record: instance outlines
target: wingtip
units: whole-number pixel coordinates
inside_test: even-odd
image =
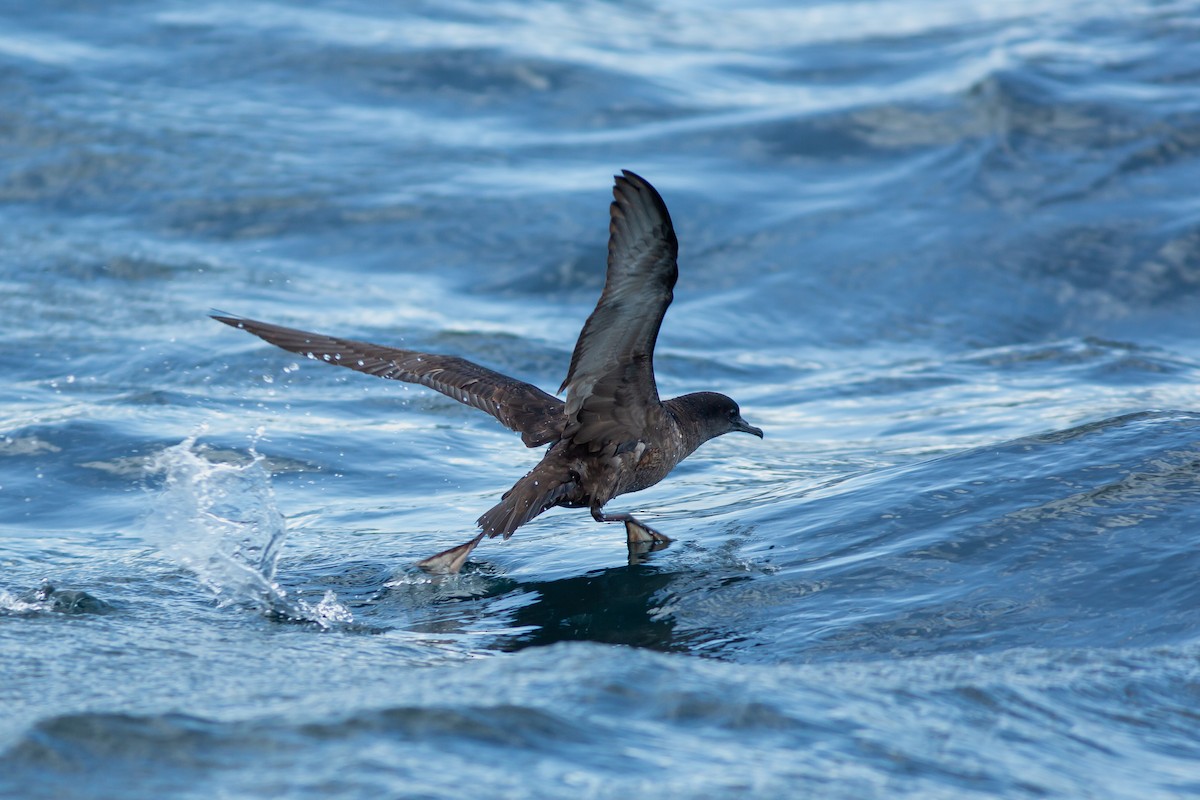
[[[622,189],[628,189],[639,195],[648,195],[651,204],[657,208],[659,212],[669,219],[665,203],[657,189],[646,179],[640,175],[630,170],[622,169],[620,175],[615,175],[613,188],[614,198],[619,204],[622,200]]]
[[[640,175],[630,170],[622,169],[621,174],[614,176],[614,197],[619,199],[619,193],[623,187],[628,187],[638,193],[648,192],[654,200],[656,205],[665,205],[657,191],[650,182]]]
[[[213,319],[224,324],[237,328],[243,327],[244,318],[215,310],[210,310],[208,316]]]
[[[649,181],[630,170],[622,169],[620,175],[614,176],[613,195],[614,200],[610,205],[610,248],[613,242],[612,238],[617,232],[615,225],[617,218],[632,215],[642,217],[644,224],[656,225],[660,220],[665,229],[661,234],[668,242],[673,255],[677,253],[678,244],[676,239],[670,214],[660,193]]]

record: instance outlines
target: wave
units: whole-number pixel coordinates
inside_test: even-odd
[[[592,796],[773,797],[792,793],[874,797],[877,786],[898,782],[924,797],[1139,795],[1150,787],[1170,795],[1196,789],[1193,686],[1198,676],[1196,647],[1159,648],[1152,656],[1137,650],[1025,649],[984,656],[943,655],[879,662],[747,667],[622,648],[577,644],[536,649],[445,670],[409,669],[384,698],[359,697],[337,712],[242,713],[226,718],[155,712],[66,714],[38,720],[0,756],[0,787],[20,787],[22,797],[70,796],[86,783],[93,797],[158,797],[219,783],[229,793],[259,796],[286,790],[291,797],[358,796],[369,789],[386,796],[450,796],[465,785],[486,784],[495,795],[533,797]]]

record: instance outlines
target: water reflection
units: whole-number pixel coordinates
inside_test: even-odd
[[[501,649],[511,651],[565,641],[586,641],[642,647],[662,651],[682,651],[687,648],[676,639],[673,617],[662,608],[667,588],[680,573],[640,564],[613,568],[565,579],[521,584],[522,590],[536,594],[537,600],[516,610],[514,622],[526,630],[498,644]]]

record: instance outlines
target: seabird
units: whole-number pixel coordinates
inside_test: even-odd
[[[602,509],[613,497],[654,486],[705,441],[736,430],[762,437],[763,431],[743,420],[738,404],[725,395],[704,391],[660,401],[653,370],[654,346],[678,276],[678,243],[668,211],[658,192],[642,177],[624,169],[615,179],[610,215],[606,284],[577,341],[564,382],[565,402],[534,386],[454,356],[423,353],[323,335],[244,318],[213,314],[215,320],[248,331],[285,350],[384,378],[420,384],[487,413],[520,435],[526,447],[550,445],[541,461],[476,521],[481,532],[469,541],[417,563],[429,572],[457,572],[483,537],[511,536],[519,527],[552,507],[587,508],[597,522],[624,522],[631,551],[662,548],[672,540],[626,513],[607,513]]]

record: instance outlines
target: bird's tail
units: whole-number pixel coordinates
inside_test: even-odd
[[[522,525],[568,498],[578,487],[577,478],[572,473],[548,467],[544,464],[539,464],[518,482],[502,497],[501,502],[483,514],[477,521],[478,527],[489,537],[502,536],[506,539]]]

